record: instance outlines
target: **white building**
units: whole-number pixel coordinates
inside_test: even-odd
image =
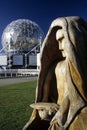
[[[34,74],[34,71],[37,75],[38,74],[40,66],[40,48],[43,38],[43,33],[39,26],[34,22],[33,22],[30,20],[23,19],[19,19],[19,20],[12,21],[11,23],[7,25],[7,26],[4,30],[2,36],[2,47],[4,47],[0,50],[0,76],[5,76],[5,77],[10,75],[11,77],[15,75],[15,76],[22,75],[22,74],[25,75]],[[5,53],[3,55],[1,52],[4,50]]]

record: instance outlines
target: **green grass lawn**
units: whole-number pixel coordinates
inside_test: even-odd
[[[0,87],[0,130],[22,130],[23,127],[28,120],[30,115],[31,115],[32,109],[29,105],[34,102],[35,94],[35,90],[37,82],[35,81],[29,81],[31,82],[21,83],[13,85],[6,86]]]

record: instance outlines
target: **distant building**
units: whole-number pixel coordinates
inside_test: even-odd
[[[12,22],[8,25],[7,26],[3,32],[2,37],[2,44],[3,48],[0,51],[0,74],[6,76],[9,72],[12,77],[14,71],[16,76],[17,76],[17,72],[18,74],[20,69],[20,73],[22,73],[26,75],[30,72],[32,73],[31,70],[35,70],[35,72],[39,70],[40,66],[40,49],[43,38],[43,33],[39,26],[36,23],[29,20],[21,19],[17,20]],[[5,51],[4,52],[4,53],[1,52]],[[25,69],[25,73],[24,71]]]
[[[5,54],[1,54],[0,57],[0,70],[6,70],[7,64],[7,55]]]

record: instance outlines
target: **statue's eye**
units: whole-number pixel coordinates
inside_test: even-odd
[[[63,38],[65,37],[62,37],[58,39],[58,42],[61,43]]]

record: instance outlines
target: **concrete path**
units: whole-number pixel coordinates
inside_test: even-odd
[[[35,77],[30,77],[18,78],[10,78],[4,79],[0,79],[0,86],[4,86],[17,83],[21,83],[30,81],[35,80],[37,80],[38,77],[37,76]]]

